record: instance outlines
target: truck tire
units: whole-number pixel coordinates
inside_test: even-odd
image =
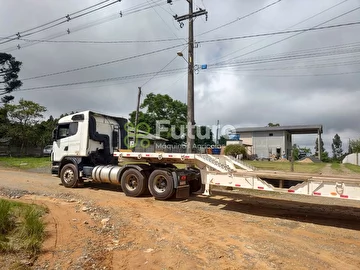
[[[73,164],[65,164],[61,170],[60,176],[63,186],[70,188],[76,187],[79,179],[78,175],[78,171],[77,167]]]
[[[147,182],[145,176],[139,171],[135,169],[131,168],[131,169],[126,170],[123,174],[121,178],[121,186],[124,193],[128,196],[133,197],[137,197],[143,195],[147,190]]]
[[[149,178],[148,185],[150,192],[156,199],[161,200],[165,200],[171,198],[174,194],[175,192],[173,178],[170,172],[163,170],[154,170],[151,174]]]
[[[202,184],[201,179],[197,179],[189,182],[190,189],[190,193],[192,193],[199,192],[201,190],[202,186]]]

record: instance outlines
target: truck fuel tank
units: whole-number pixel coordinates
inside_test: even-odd
[[[118,185],[120,185],[120,176],[122,169],[123,168],[119,166],[105,165],[101,165],[95,167],[92,172],[92,179],[94,182],[101,183],[108,183]]]

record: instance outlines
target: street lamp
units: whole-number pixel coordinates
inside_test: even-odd
[[[181,51],[180,51],[176,53],[178,54],[177,55],[181,57],[188,63],[188,62]]]

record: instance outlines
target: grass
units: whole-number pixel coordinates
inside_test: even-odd
[[[283,171],[291,171],[291,164],[290,162],[270,161],[247,161],[245,162],[253,166],[258,169],[264,170]],[[301,163],[295,162],[294,165],[294,172],[309,173],[319,173],[326,165],[326,163]]]
[[[30,169],[42,167],[50,166],[51,162],[49,157],[43,157],[39,158],[31,157],[25,157],[21,158],[15,157],[0,157],[0,166],[13,168]]]
[[[1,199],[0,200],[0,253],[14,253],[24,251],[28,252],[33,255],[37,254],[39,251],[44,238],[44,230],[45,226],[41,218],[47,211],[47,209],[43,207],[31,204],[27,204]]]
[[[338,172],[342,172],[341,165],[340,163],[332,163],[331,165],[331,169]]]
[[[356,173],[360,173],[360,166],[359,166],[352,164],[347,163],[343,164],[346,168]]]

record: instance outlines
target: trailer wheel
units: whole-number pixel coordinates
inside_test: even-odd
[[[143,195],[147,190],[147,184],[146,179],[142,173],[135,169],[132,169],[132,168],[125,171],[121,178],[121,186],[124,193],[128,196],[133,197],[137,197]]]
[[[76,186],[77,186],[78,180],[78,172],[77,167],[73,164],[66,164],[61,170],[60,176],[62,184],[66,187],[68,188],[72,188]]]
[[[173,196],[175,192],[173,178],[169,172],[162,170],[156,170],[151,173],[151,174],[149,178],[148,186],[151,194],[157,199],[161,200],[165,200]]]

